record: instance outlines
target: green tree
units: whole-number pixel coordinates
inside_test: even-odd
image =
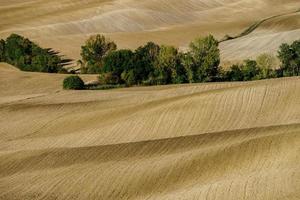
[[[164,84],[168,84],[174,82],[177,78],[178,74],[177,73],[177,69],[179,64],[178,55],[178,50],[172,46],[163,46],[165,45],[161,46],[159,54],[157,58],[157,62],[155,65],[155,70],[158,77]]]
[[[291,46],[292,49],[294,54],[294,59],[291,65],[292,67],[293,75],[295,76],[299,76],[300,74],[300,40],[296,40],[298,41],[294,41]]]
[[[164,84],[175,83],[181,83],[186,82],[187,78],[186,77],[185,69],[181,62],[181,55],[179,54],[177,49],[172,46],[161,46],[155,67],[155,73],[158,77],[158,80]]]
[[[116,44],[108,39],[104,38],[106,37],[102,35],[97,34],[99,35],[92,36],[86,41],[84,46],[81,47],[81,53],[82,59],[84,63],[84,67],[88,68],[86,71],[89,73],[100,73],[103,65],[103,58],[111,52],[115,50],[116,50],[117,46]]]
[[[130,50],[118,50],[116,51],[110,52],[104,59],[103,72],[106,73],[110,72],[114,75],[119,77],[121,81],[121,74],[124,72],[122,71],[127,71],[132,70],[134,65],[133,60],[134,53]]]
[[[285,43],[280,46],[278,53],[278,57],[280,60],[282,64],[281,67],[281,71],[283,72],[283,76],[298,76],[300,73],[300,40],[293,42],[292,45],[287,44]]]
[[[181,53],[179,54],[181,65],[183,66],[184,70],[184,76],[186,77],[186,81],[190,83],[192,83],[196,82],[196,76],[195,78],[196,73],[196,69],[197,69],[194,63],[193,57],[192,56],[190,52],[186,52],[188,53]]]
[[[274,78],[276,77],[276,74],[274,69],[276,68],[276,58],[272,55],[264,53],[257,57],[256,61],[259,68],[260,68],[261,72],[259,75],[259,79]]]
[[[225,80],[228,81],[243,81],[244,79],[243,73],[241,69],[242,67],[238,65],[232,65],[230,68],[230,70],[225,72]]]
[[[154,77],[154,67],[158,57],[160,49],[160,46],[152,42],[148,42],[145,46],[142,46],[137,49],[134,53],[133,61],[134,65],[134,68],[132,69],[134,76],[133,80],[134,79],[138,84],[143,82],[144,81],[148,80],[150,76]]]
[[[260,73],[260,69],[258,68],[257,63],[255,60],[249,60],[249,59],[244,61],[244,65],[241,66],[241,70],[243,75],[243,79],[244,81],[248,81],[258,79],[257,77]]]
[[[8,63],[18,66],[20,69],[25,68],[27,64],[30,64],[30,58],[25,58],[27,53],[28,56],[32,55],[31,54],[31,44],[29,40],[24,38],[23,37],[16,34],[12,34],[6,39],[5,52],[5,58]]]
[[[220,52],[218,48],[218,46],[219,42],[211,35],[208,36],[203,38],[198,38],[191,42],[189,48],[190,46],[190,52],[193,58],[196,69],[195,75],[196,81],[205,82],[209,81],[213,81],[216,76],[217,76],[219,71],[220,57]]]

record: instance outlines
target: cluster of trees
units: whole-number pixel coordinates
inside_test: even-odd
[[[278,57],[282,64],[280,68],[276,68],[276,59],[273,55],[263,54],[255,60],[246,60],[241,64],[232,65],[229,70],[223,71],[220,65],[220,52],[218,47],[219,43],[214,37],[210,35],[206,37],[196,39],[190,43],[189,48],[187,52],[181,52],[173,46],[158,45],[150,41],[145,45],[138,48],[134,51],[127,49],[117,50],[117,45],[100,34],[88,39],[81,51],[82,61],[79,61],[82,73],[96,73],[100,74],[100,82],[103,84],[118,84],[135,85],[139,84],[148,85],[174,84],[183,83],[208,82],[217,81],[246,81],[287,76],[292,76],[299,75],[300,57],[300,41],[295,41],[292,45],[282,44],[278,53]]]
[[[46,49],[42,48],[28,39],[16,34],[11,34],[6,40],[0,39],[0,62],[6,62],[15,66],[24,71],[45,72],[51,73],[66,72],[63,67],[72,60],[66,59],[61,59],[63,58],[57,54],[59,53],[50,49]]]
[[[300,74],[300,40],[296,40],[298,41],[294,41],[291,45],[285,43],[280,46],[280,49],[278,53],[278,57],[281,61],[282,64],[280,70],[281,76],[299,76]]]
[[[263,79],[280,77],[279,72],[280,71],[275,69],[276,63],[276,59],[274,56],[267,54],[262,54],[255,60],[246,60],[241,64],[235,64],[231,66],[229,70],[224,72],[221,76],[222,80],[225,81],[244,81],[259,80]]]
[[[212,35],[202,38],[198,38],[191,42],[186,52],[181,52],[173,46],[159,45],[149,42],[133,51],[128,49],[124,49],[118,50],[116,44],[102,35],[97,35],[89,38],[81,49],[82,60],[78,61],[81,66],[81,73],[98,74],[101,85],[154,85],[205,82],[220,81],[246,81],[289,76],[298,76],[300,72],[300,40],[296,41],[291,44],[282,44],[279,49],[278,55],[281,65],[277,67],[276,57],[264,53],[255,60],[245,60],[244,63],[232,65],[229,70],[224,71],[220,66],[220,51],[218,47],[219,43]],[[12,34],[5,40],[0,40],[0,62],[6,62],[16,66],[22,70],[29,71],[57,73],[68,73],[64,68],[71,60],[62,58],[55,50],[42,48],[28,39],[16,34]],[[68,85],[80,82],[81,88],[83,82],[79,81],[78,77],[69,79]]]
[[[246,60],[243,64],[231,66],[230,70],[224,72],[222,77],[224,81],[245,81],[265,79],[270,78],[274,78],[296,76],[300,76],[300,40],[296,40],[290,45],[285,43],[280,46],[278,53],[278,57],[281,63],[280,67],[277,67],[277,63],[275,57],[271,55],[265,54],[260,55],[256,60]]]
[[[218,41],[212,36],[197,39],[191,42],[189,51],[184,53],[172,46],[160,46],[150,41],[145,45],[140,47],[133,51],[127,49],[117,50],[117,44],[108,40],[104,36],[98,35],[88,39],[81,51],[82,61],[79,61],[82,73],[99,73],[101,82],[105,84],[124,84],[129,85],[142,84],[149,85],[160,84],[183,83],[201,82],[217,80],[219,73],[220,53],[218,47]]]

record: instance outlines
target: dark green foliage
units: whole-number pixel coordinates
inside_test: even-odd
[[[235,65],[231,66],[230,70],[225,73],[225,75],[224,80],[229,81],[248,81],[255,80],[259,79],[259,75],[261,72],[261,71],[258,66],[256,61],[254,60],[245,60],[243,65]]]
[[[12,34],[7,38],[5,42],[2,39],[0,42],[0,57],[1,61],[9,62],[7,63],[14,65],[22,70],[27,71],[43,72],[56,73],[60,71],[64,65],[68,63],[71,60],[62,60],[60,56],[56,55],[59,53],[49,49],[44,49],[40,47],[36,44],[25,38],[16,34]],[[4,56],[2,55],[4,51]]]
[[[117,84],[100,84],[102,85],[98,85],[90,86],[86,87],[86,89],[91,90],[106,90],[115,89],[127,87],[125,85]]]
[[[121,74],[121,78],[126,84],[126,85],[130,86],[134,85],[137,81],[136,82],[136,77],[133,70],[128,70],[130,71],[125,71]]]
[[[222,80],[227,81],[244,81],[259,80],[269,78],[273,78],[277,77],[276,71],[270,68],[266,68],[266,66],[259,66],[256,60],[245,60],[243,64],[241,65],[232,65],[230,69],[224,73],[224,76]]]
[[[91,74],[100,73],[102,72],[103,62],[104,57],[108,55],[112,51],[116,50],[117,47],[115,43],[110,41],[103,36],[98,34],[99,35],[93,36],[92,36],[86,41],[85,45],[81,47],[81,55],[83,60],[82,65],[83,68],[82,71]]]
[[[118,50],[110,53],[104,58],[103,72],[106,73],[110,72],[121,79],[121,74],[125,71],[127,71],[133,69],[133,59],[134,53],[130,50]]]
[[[242,65],[241,69],[243,76],[243,80],[245,81],[249,81],[257,79],[257,77],[260,73],[260,69],[259,69],[256,61],[254,60],[245,60],[244,63],[244,65]]]
[[[281,61],[282,65],[281,66],[281,71],[283,76],[298,76],[300,73],[300,40],[294,42],[290,45],[286,44],[282,44],[278,52],[278,57]]]
[[[0,41],[0,62],[5,62],[6,58],[5,60],[5,42],[2,38]]]
[[[9,63],[14,65],[20,68],[20,69],[24,69],[26,66],[31,64],[30,62],[31,60],[29,56],[33,54],[32,49],[32,43],[27,39],[15,34],[11,34],[6,40],[5,49],[5,60]]]
[[[159,54],[160,49],[159,45],[156,44],[152,42],[148,42],[145,46],[140,47],[136,50],[134,54],[133,60],[134,66],[133,64],[133,69],[127,71],[131,71],[135,75],[130,79],[134,80],[135,84],[139,84],[147,80],[150,75],[154,73],[154,66],[157,61],[157,58]]]
[[[81,90],[85,88],[85,85],[82,79],[78,76],[68,76],[70,77],[66,77],[63,82],[63,88],[69,90]]]
[[[229,71],[225,72],[225,78],[223,78],[227,81],[243,81],[244,77],[241,69],[242,67],[238,65],[232,65]]]

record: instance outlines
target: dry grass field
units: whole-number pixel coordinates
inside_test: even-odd
[[[286,78],[247,82],[211,83],[128,88],[108,90],[97,90],[67,91],[62,89],[62,81],[67,75],[23,72],[7,64],[0,63],[0,200],[155,200],[300,200],[300,77]],[[236,36],[252,25],[264,20],[255,30],[243,37],[220,43],[223,64],[254,57],[265,52],[275,54],[280,44],[300,39],[300,0],[50,0],[0,0],[0,38],[16,33],[26,36],[43,46],[56,49],[74,60],[79,59],[80,47],[89,36],[96,33],[103,33],[117,42],[121,48],[135,48],[150,40],[162,44],[173,44],[184,50],[193,38],[211,33],[221,40],[226,34]],[[92,75],[81,75],[85,82],[98,78]]]
[[[240,83],[220,83],[142,87],[104,91],[65,91],[61,89],[61,82],[65,75],[55,75],[21,72],[6,64],[0,64],[0,200],[19,199],[106,199],[203,199],[234,200],[238,199],[269,200],[281,199],[296,200],[300,198],[300,77]],[[84,80],[93,80],[95,76],[84,76]]]
[[[90,34],[103,33],[117,42],[120,48],[135,48],[149,41],[153,41],[162,44],[171,44],[183,49],[187,47],[188,43],[197,36],[212,34],[221,40],[226,34],[237,35],[253,24],[262,20],[273,16],[277,17],[264,23],[256,30],[247,36],[236,40],[221,43],[222,59],[224,63],[242,60],[248,57],[252,58],[264,52],[275,53],[281,43],[288,42],[298,39],[300,32],[300,12],[300,4],[299,0],[146,0],[54,0],[50,1],[44,0],[12,0],[6,1],[0,0],[0,37],[5,37],[13,32],[24,35],[45,46],[49,46],[76,60],[80,58],[80,47]]]

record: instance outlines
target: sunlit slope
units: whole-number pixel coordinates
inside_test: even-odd
[[[106,91],[63,91],[60,86],[64,75],[54,75],[21,72],[5,64],[0,65],[0,199],[159,199],[253,199],[257,200],[276,199],[299,199],[300,193],[299,173],[300,123],[300,78],[288,78],[245,83],[220,83],[130,88]],[[85,76],[86,81],[95,77]],[[24,84],[20,85],[17,80]]]
[[[225,42],[221,44],[222,53],[222,57],[228,60],[234,61],[235,60],[241,60],[246,57],[253,58],[262,53],[267,53],[276,55],[280,45],[283,43],[291,43],[296,40],[300,40],[300,10],[294,13],[284,14],[280,16],[276,16],[261,23],[253,32],[246,36],[233,40]]]
[[[293,12],[300,9],[300,4],[298,0],[216,0],[120,0],[78,0],[74,1],[66,0],[60,0],[46,1],[42,0],[24,1],[14,0],[16,1],[0,1],[0,36],[5,37],[13,32],[19,33],[31,38],[44,46],[50,46],[75,59],[79,58],[80,47],[89,35],[97,33],[104,33],[116,41],[120,47],[134,48],[148,41],[154,41],[163,44],[173,44],[184,49],[191,40],[200,35],[213,34],[221,40],[226,34],[233,35],[238,34],[256,22],[269,17]],[[231,41],[222,45],[222,52],[223,60],[243,59],[249,55],[254,56],[268,48],[273,52],[284,39],[292,40],[297,39],[297,35],[285,31],[290,31],[290,27],[275,31],[282,37],[274,37],[269,34],[264,34],[265,40],[253,37],[240,41]],[[293,30],[299,30],[299,24]],[[277,44],[272,43],[275,39]],[[248,46],[250,42],[252,46]]]
[[[0,178],[1,199],[115,199],[233,199],[251,199],[255,200],[278,199],[299,199],[299,137],[300,125],[291,125],[289,126],[260,128],[175,138],[133,143],[79,147],[46,149],[5,153],[1,155],[0,171]]]

